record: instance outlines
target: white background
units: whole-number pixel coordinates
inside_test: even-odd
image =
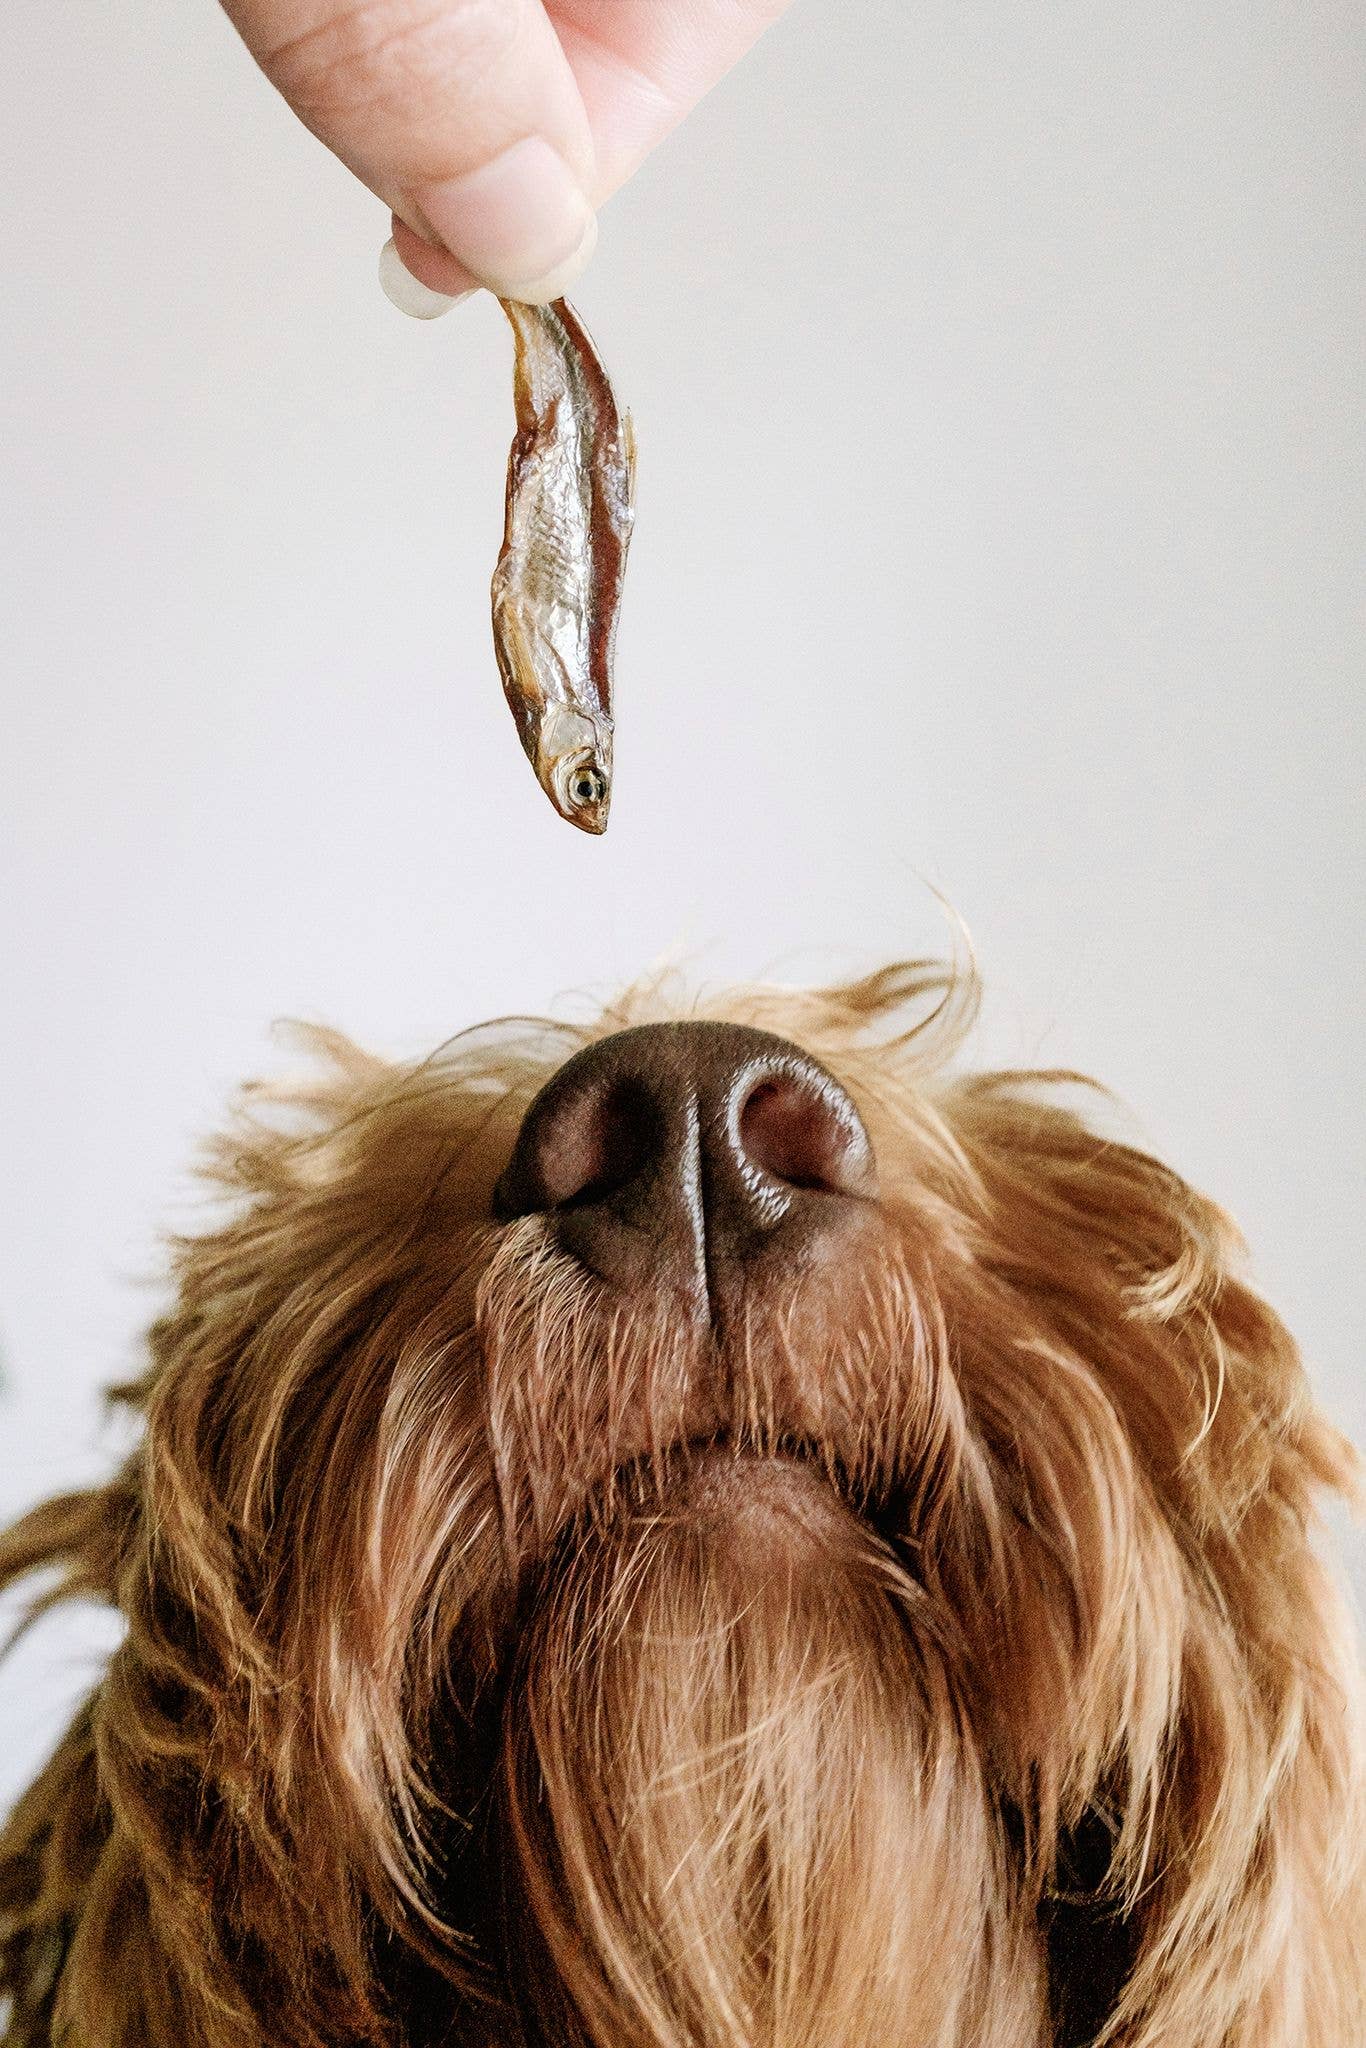
[[[269,1061],[272,1017],[321,1016],[388,1051],[415,1052],[478,1017],[613,985],[680,943],[707,980],[774,969],[789,979],[944,946],[939,889],[971,928],[990,993],[983,1056],[1084,1066],[1125,1096],[1146,1139],[1241,1218],[1262,1284],[1299,1333],[1329,1412],[1364,1439],[1363,1308],[1362,385],[1365,17],[1347,0],[1099,8],[1079,0],[806,0],[605,212],[600,253],[577,298],[639,427],[639,518],[620,645],[617,795],[609,838],[591,843],[555,820],[519,751],[491,658],[488,601],[510,427],[510,335],[485,298],[426,328],[397,316],[373,280],[385,216],[278,104],[211,4],[9,2],[0,101],[3,180],[0,1010],[0,1511],[106,1469],[115,1452],[96,1389],[129,1368],[156,1297],[157,1231],[185,1211],[188,1160],[235,1080]],[[0,1798],[24,1781],[92,1667],[93,1624],[36,1638],[0,1682]]]

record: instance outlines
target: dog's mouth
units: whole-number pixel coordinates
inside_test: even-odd
[[[767,1443],[723,1432],[681,1439],[657,1456],[631,1459],[618,1466],[601,1492],[604,1500],[589,1507],[595,1519],[605,1504],[608,1514],[680,1514],[746,1525],[753,1516],[761,1526],[776,1516],[798,1530],[811,1527],[820,1519],[818,1507],[873,1523],[868,1501],[858,1498],[848,1479],[820,1444],[797,1435],[785,1435]]]
[[[790,1438],[766,1449],[723,1438],[688,1443],[675,1466],[674,1484],[655,1510],[686,1517],[690,1525],[709,1527],[733,1540],[748,1568],[756,1574],[796,1570],[828,1549],[836,1532],[856,1525],[872,1531],[868,1516],[849,1498],[846,1484],[815,1446]]]
[[[727,1529],[740,1548],[752,1543],[755,1562],[777,1567],[787,1546],[797,1557],[828,1536],[836,1523],[859,1527],[873,1541],[899,1553],[903,1511],[899,1490],[871,1489],[836,1456],[828,1443],[796,1431],[768,1433],[722,1429],[686,1434],[644,1450],[634,1448],[615,1462],[588,1477],[557,1530],[545,1529],[542,1543],[519,1545],[510,1561],[518,1577],[541,1590],[558,1576],[587,1543],[611,1538],[626,1523],[660,1528],[704,1524],[721,1536]]]

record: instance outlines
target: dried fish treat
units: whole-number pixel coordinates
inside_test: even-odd
[[[503,686],[522,744],[542,786],[560,816],[586,832],[600,835],[607,825],[613,766],[612,662],[625,565],[633,521],[635,449],[630,417],[621,413],[592,339],[565,300],[541,307],[500,300],[515,335],[514,395],[517,429],[509,456],[503,545],[491,585],[494,640]]]

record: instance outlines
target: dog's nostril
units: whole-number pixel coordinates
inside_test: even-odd
[[[500,1185],[497,1207],[505,1215],[587,1206],[626,1186],[645,1164],[653,1144],[657,1115],[645,1092],[625,1081],[605,1086],[583,1087],[547,1104],[525,1129],[516,1161]]]
[[[797,1188],[841,1194],[866,1194],[869,1185],[870,1155],[861,1124],[848,1112],[842,1091],[826,1090],[815,1076],[778,1075],[764,1078],[750,1091],[739,1111],[735,1130],[744,1159],[772,1178]]]
[[[547,1133],[543,1173],[552,1206],[574,1206],[596,1201],[627,1185],[642,1167],[651,1149],[652,1107],[641,1091],[621,1084],[576,1104],[560,1129]]]

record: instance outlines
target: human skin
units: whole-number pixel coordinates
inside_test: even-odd
[[[501,295],[541,304],[568,290],[593,254],[597,209],[783,11],[790,0],[222,0],[257,63],[303,122],[392,210],[395,251],[385,285],[402,297],[405,275],[429,290],[412,292],[407,310],[432,313],[481,284]]]

